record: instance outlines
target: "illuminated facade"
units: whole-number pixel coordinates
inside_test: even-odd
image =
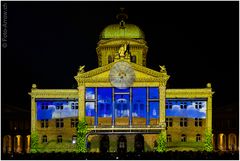
[[[168,149],[175,150],[203,150],[203,146],[205,137],[205,131],[212,129],[212,91],[210,82],[205,88],[189,89],[167,89],[166,85],[169,78],[165,66],[160,66],[159,72],[146,67],[146,60],[148,48],[145,39],[144,34],[138,26],[131,24],[125,24],[124,14],[119,24],[113,24],[106,27],[102,32],[96,49],[98,57],[98,63],[99,67],[90,71],[84,71],[84,66],[80,66],[79,70],[75,78],[78,84],[78,89],[38,89],[34,83],[30,92],[31,98],[31,132],[37,132],[39,137],[39,147],[41,151],[74,151],[76,148],[76,127],[79,120],[86,119],[90,133],[87,138],[88,142],[88,150],[92,152],[111,151],[154,151],[157,145],[156,140],[160,132],[166,136]]]

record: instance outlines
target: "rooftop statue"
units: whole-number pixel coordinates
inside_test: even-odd
[[[160,72],[166,72],[166,68],[165,65],[161,66],[159,64],[160,70]]]
[[[79,67],[79,71],[80,73],[84,73],[84,71],[85,65]]]
[[[124,44],[120,47],[120,48],[118,52],[120,57],[125,57],[127,49],[127,45],[129,44],[126,43]]]

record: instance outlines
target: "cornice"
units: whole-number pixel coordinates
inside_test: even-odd
[[[126,38],[118,38],[120,39],[115,38],[113,39],[108,39],[100,40],[97,45],[99,46],[100,45],[104,45],[110,43],[117,42],[118,43],[122,43],[123,41],[127,41],[134,42],[146,45],[148,43],[146,41],[142,39],[138,39]]]
[[[194,98],[198,97],[199,98],[203,98],[212,97],[212,96],[214,93],[211,88],[197,88],[195,89],[166,89],[166,98]]]
[[[78,96],[78,90],[76,89],[32,89],[32,91],[27,94],[31,95],[32,97],[39,98],[77,98]]]

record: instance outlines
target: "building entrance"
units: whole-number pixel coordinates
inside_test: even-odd
[[[100,141],[100,152],[105,153],[109,151],[109,139],[108,135],[103,135]]]
[[[122,153],[126,153],[127,151],[127,140],[125,136],[123,135],[121,135],[118,140],[117,151],[117,152]]]
[[[135,145],[134,143],[135,152],[143,152],[144,150],[144,136],[143,138],[142,134],[137,134],[135,137]]]

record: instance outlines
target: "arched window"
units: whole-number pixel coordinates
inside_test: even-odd
[[[57,137],[57,141],[58,143],[62,143],[62,135],[58,135]]]
[[[47,143],[47,136],[45,135],[43,135],[42,139],[42,143]]]
[[[187,138],[185,134],[182,134],[181,137],[181,142],[186,142],[187,140]]]
[[[112,58],[113,57],[109,55],[108,58],[108,64],[113,62]]]
[[[198,134],[196,136],[196,142],[200,142],[201,140],[201,136],[202,135]]]
[[[77,136],[75,135],[73,135],[72,138],[72,143],[75,144],[77,140]]]

